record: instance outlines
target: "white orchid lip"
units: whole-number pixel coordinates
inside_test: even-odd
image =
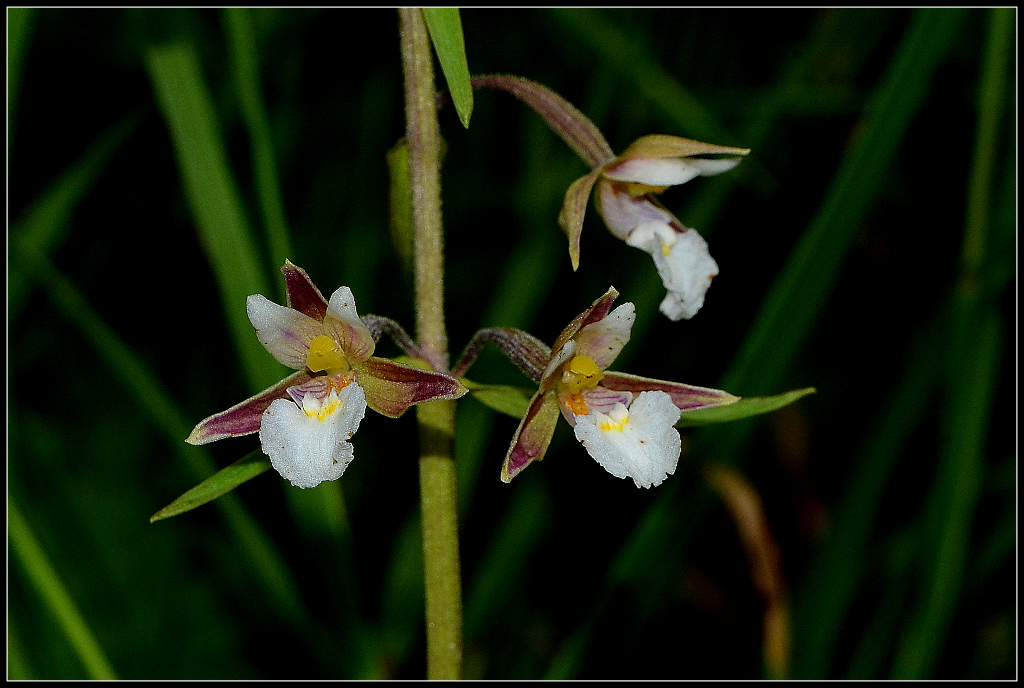
[[[605,470],[619,478],[631,478],[637,486],[646,488],[659,485],[676,470],[681,451],[681,439],[674,425],[680,419],[681,411],[673,402],[669,394],[659,391],[646,391],[639,394],[628,408],[619,402],[606,413],[596,411],[576,416],[575,435],[588,452]]]
[[[706,293],[710,286],[713,278],[719,274],[719,267],[710,255],[706,241],[694,230],[690,229],[680,234],[675,234],[675,240],[667,251],[654,248],[650,250],[659,274],[668,292],[660,307],[661,312],[672,320],[687,319],[694,317],[703,305]]]
[[[354,456],[353,448],[349,441],[357,430],[367,406],[362,388],[354,382],[339,387],[339,380],[316,378],[308,383],[288,390],[290,399],[276,399],[263,414],[260,432],[261,445],[276,470],[296,487],[311,488],[325,481],[336,480],[341,477]]]

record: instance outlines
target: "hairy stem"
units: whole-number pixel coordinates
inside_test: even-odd
[[[420,348],[425,358],[440,372],[448,370],[447,338],[444,321],[443,300],[444,256],[440,201],[440,139],[435,101],[432,55],[426,25],[419,9],[401,8],[399,12],[401,48],[405,88],[408,145],[413,208],[416,330]],[[453,448],[455,408],[452,401],[435,401],[417,407],[421,443],[420,474],[427,636],[427,678],[432,679],[461,679],[462,649],[462,605],[456,505],[456,479]]]

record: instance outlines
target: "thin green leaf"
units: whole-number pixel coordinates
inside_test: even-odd
[[[755,416],[766,414],[784,407],[803,397],[816,392],[816,388],[809,387],[768,397],[745,397],[730,405],[684,412],[675,427],[693,427],[738,420]]]
[[[89,678],[99,680],[115,680],[116,676],[113,668],[99,644],[26,521],[15,504],[13,497],[8,495],[8,530],[11,547],[23,566],[28,579],[42,598],[46,607],[53,613],[67,640],[82,663]]]
[[[455,8],[423,8],[422,12],[435,50],[437,54],[457,112],[464,127],[468,128],[473,106],[473,90],[471,85],[459,10]]]
[[[283,377],[283,368],[273,363],[255,337],[246,313],[246,297],[252,294],[268,294],[268,283],[228,162],[226,147],[218,127],[209,91],[203,79],[199,59],[193,46],[182,42],[149,47],[146,62],[158,103],[167,123],[178,161],[184,187],[201,238],[208,253],[219,288],[225,313],[243,369],[252,391],[263,389]]]
[[[187,512],[213,500],[229,492],[245,482],[265,472],[271,468],[270,460],[259,450],[254,450],[242,458],[221,470],[195,487],[189,490],[150,518],[151,523]]]

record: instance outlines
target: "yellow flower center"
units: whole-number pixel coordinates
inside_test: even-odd
[[[581,355],[573,357],[563,368],[562,375],[559,385],[560,392],[576,395],[582,391],[596,387],[604,375],[590,356]]]
[[[306,359],[306,367],[313,373],[327,371],[331,374],[346,372],[350,369],[347,359],[335,340],[325,335],[319,335],[312,340]]]
[[[312,394],[307,393],[303,399],[302,408],[307,417],[315,419],[322,422],[329,416],[343,406],[341,401],[338,396],[337,389],[332,386],[330,392],[326,398],[322,403]]]
[[[628,411],[623,404],[618,402],[608,415],[598,412],[598,418],[597,427],[604,432],[612,432],[610,431],[622,432],[629,422],[629,416]]]

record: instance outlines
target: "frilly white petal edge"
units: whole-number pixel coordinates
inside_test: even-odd
[[[658,272],[668,292],[660,307],[661,311],[672,320],[689,319],[695,316],[702,306],[713,277],[719,273],[719,268],[709,253],[707,243],[695,230],[690,229],[681,234],[677,234],[675,243],[671,246],[668,255],[656,248],[651,250]]]
[[[353,458],[353,448],[349,440],[356,431],[365,413],[366,405],[364,392],[357,383],[351,383],[336,394],[341,405],[322,420],[310,416],[291,399],[276,399],[264,413],[261,421],[260,438],[264,453],[268,455],[275,470],[297,488],[313,488],[322,482],[340,478]]]
[[[591,456],[612,475],[621,478],[631,477],[638,487],[648,488],[659,485],[676,470],[681,451],[681,439],[674,425],[680,418],[681,412],[672,402],[670,395],[660,391],[645,391],[638,395],[628,409],[622,407],[610,414],[595,413],[576,415],[575,434]]]

